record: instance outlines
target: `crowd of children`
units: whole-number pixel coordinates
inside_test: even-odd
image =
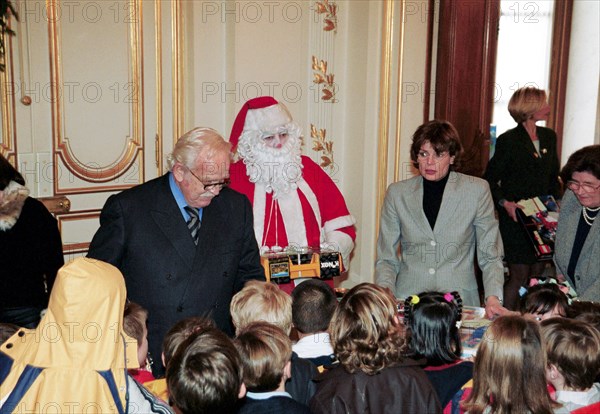
[[[232,339],[216,328],[211,320],[201,317],[185,318],[173,326],[164,338],[162,359],[167,377],[156,379],[151,375],[146,324],[149,314],[141,305],[127,301],[122,277],[116,267],[83,257],[64,266],[59,272],[46,315],[35,331],[7,324],[0,327],[0,412],[128,412],[194,414],[205,413],[291,413],[467,413],[471,414],[548,413],[599,414],[600,408],[600,304],[574,301],[556,283],[535,282],[521,293],[521,312],[499,317],[488,326],[473,361],[463,359],[460,330],[463,311],[462,300],[457,292],[420,292],[399,301],[387,290],[371,283],[362,283],[349,290],[339,301],[329,286],[318,279],[302,282],[289,296],[272,283],[252,281],[233,297],[230,309],[237,336]]]

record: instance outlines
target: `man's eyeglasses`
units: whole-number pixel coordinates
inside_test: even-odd
[[[203,189],[206,191],[210,191],[211,192],[217,189],[221,190],[222,188],[226,187],[230,184],[230,180],[231,179],[227,178],[220,182],[205,184],[202,181],[192,170],[188,168],[188,170],[194,178],[195,178],[203,185]]]
[[[592,186],[591,184],[582,184],[576,181],[570,180],[568,181],[567,182],[567,187],[573,191],[577,191],[581,188],[584,192],[589,193],[590,193],[599,189],[600,189],[600,185],[596,186]]]
[[[442,160],[443,159],[447,156],[449,155],[448,151],[442,151],[444,152],[437,153],[433,152],[434,159],[438,160]],[[429,159],[430,155],[428,151],[418,151],[417,155],[419,159]]]

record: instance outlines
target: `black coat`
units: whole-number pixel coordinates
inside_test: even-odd
[[[155,365],[159,365],[163,339],[167,331],[179,320],[193,316],[207,316],[213,319],[218,327],[227,333],[234,334],[229,309],[232,296],[244,287],[245,282],[251,279],[265,280],[253,228],[252,208],[246,197],[226,187],[203,210],[198,246],[194,244],[186,224],[169,186],[169,173],[163,176],[110,197],[103,208],[100,218],[101,226],[91,242],[88,256],[108,262],[119,268],[124,275],[129,299],[140,304],[148,310],[148,333],[149,349],[155,360]],[[155,367],[155,374],[161,375],[163,369]]]
[[[44,284],[44,276],[49,293],[55,281],[57,271],[64,263],[61,238],[56,219],[52,216],[41,202],[33,198],[28,197],[24,203],[19,218],[12,228],[5,231],[0,231],[0,308],[21,307],[33,307],[46,308],[49,295]]]
[[[415,361],[407,359],[402,364],[386,368],[374,375],[368,375],[360,371],[350,374],[341,365],[323,373],[317,380],[317,391],[311,402],[309,407],[314,414],[379,413],[434,414],[442,412],[436,392],[424,372]]]
[[[537,131],[540,147],[540,155],[536,153],[535,148],[525,128],[520,124],[515,128],[510,130],[499,136],[496,145],[495,152],[487,167],[484,177],[489,183],[494,201],[499,214],[499,225],[504,245],[506,262],[513,264],[531,264],[536,261],[534,252],[523,229],[509,217],[505,209],[497,203],[502,199],[515,202],[524,199],[542,195],[551,195],[560,198],[560,186],[558,178],[560,168],[557,153],[557,140],[555,132],[549,128],[537,127]]]

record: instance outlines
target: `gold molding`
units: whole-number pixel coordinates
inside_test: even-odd
[[[2,120],[2,136],[0,140],[0,153],[10,162],[16,165],[17,143],[16,133],[15,104],[15,91],[14,76],[13,61],[12,57],[14,49],[13,50],[11,36],[4,34],[5,53],[4,57],[5,71],[0,73],[0,82],[3,82],[0,86],[1,101],[0,108]],[[8,84],[12,88],[6,88]]]
[[[143,145],[143,75],[141,62],[142,46],[142,0],[136,0],[131,2],[136,17],[129,22],[131,60],[130,75],[134,88],[134,95],[131,107],[133,131],[120,158],[109,165],[97,168],[89,168],[77,159],[69,144],[69,138],[63,136],[63,121],[64,110],[62,96],[59,90],[62,81],[61,36],[59,19],[55,16],[58,0],[46,0],[46,6],[49,14],[48,23],[50,58],[51,97],[54,169],[55,177],[58,177],[59,160],[63,162],[66,168],[76,176],[85,181],[93,183],[105,183],[113,180],[125,174],[134,164],[139,156],[139,175],[143,181],[143,159],[142,155]],[[59,180],[54,179],[54,194],[69,194],[94,192],[98,191],[100,187],[66,188],[59,188]],[[129,187],[131,185],[108,187],[116,189]]]
[[[405,154],[401,154],[400,148],[402,117],[402,91],[403,79],[404,37],[405,24],[404,26],[406,9],[405,0],[400,0],[400,15],[399,20],[400,24],[398,36],[397,84],[396,101],[396,127],[394,145],[395,150],[394,167],[394,181],[397,181],[401,179],[401,157]]]
[[[323,31],[332,31],[337,34],[337,4],[333,1],[325,0],[320,1],[315,1],[315,13],[320,14],[324,14],[325,16],[323,21],[324,23]]]
[[[379,88],[380,92],[378,138],[378,160],[377,183],[376,210],[376,232],[379,228],[381,208],[387,187],[388,153],[390,113],[391,75],[393,48],[394,18],[393,20],[395,0],[384,0],[382,34],[382,38],[380,84]]]
[[[155,69],[156,83],[156,126],[155,149],[157,176],[161,176],[163,167],[162,155],[163,119],[163,94],[162,87],[163,83],[162,76],[163,76],[162,69],[162,1],[158,0],[155,0],[155,57],[156,65]]]
[[[62,214],[60,213],[56,215],[59,230],[64,236],[63,226],[63,222],[91,220],[98,220],[100,215],[100,210],[82,210],[75,213],[68,213]],[[90,242],[72,243],[65,243],[63,240],[63,255],[71,254],[84,253],[88,251]]]
[[[183,18],[182,13],[181,0],[171,0],[172,46],[172,79],[173,101],[173,146],[183,133],[184,125],[184,100],[183,77]]]

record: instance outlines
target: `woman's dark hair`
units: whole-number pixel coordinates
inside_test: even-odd
[[[23,177],[8,161],[5,157],[0,154],[0,191],[4,190],[12,180],[22,185],[25,185],[25,181]]]
[[[451,169],[458,168],[463,150],[457,130],[450,122],[441,120],[432,120],[418,127],[413,136],[410,156],[414,166],[418,169],[418,154],[424,144],[428,141],[438,155],[444,152],[448,152],[451,157],[455,157],[454,164],[450,166]]]
[[[567,162],[560,172],[560,176],[564,183],[572,179],[573,172],[588,172],[595,176],[598,179],[600,179],[600,145],[598,144],[584,147],[576,151],[569,157]]]
[[[419,358],[426,358],[428,365],[437,366],[454,362],[460,359],[462,351],[458,321],[462,318],[462,300],[458,292],[444,293],[431,291],[408,297],[405,301],[404,308],[404,322],[409,328],[409,349],[412,357]]]

